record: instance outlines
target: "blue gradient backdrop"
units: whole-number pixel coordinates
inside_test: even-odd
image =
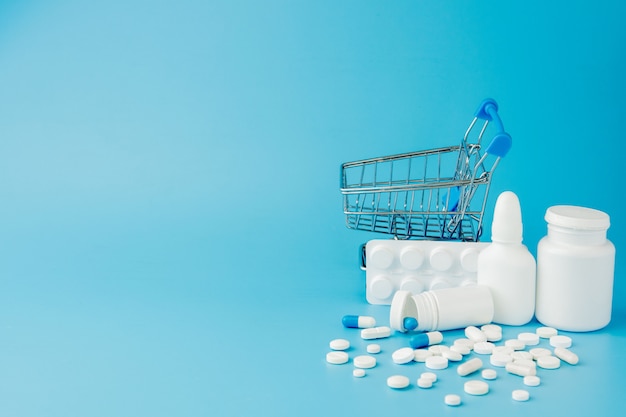
[[[622,192],[626,88],[626,7],[622,2],[556,1],[313,1],[35,1],[0,1],[0,416],[84,416],[403,415],[411,413],[474,415],[492,410],[511,415],[617,415],[623,387],[626,314],[625,227]],[[404,372],[415,380],[421,369],[417,363],[403,368],[390,362],[389,351],[406,343],[398,337],[384,341],[378,367],[362,380],[351,377],[351,365],[336,368],[324,362],[329,340],[345,336],[354,343],[353,356],[364,348],[357,334],[341,328],[340,319],[346,313],[372,314],[384,325],[388,309],[365,303],[364,274],[358,267],[357,246],[375,236],[345,229],[339,190],[339,167],[342,162],[458,143],[479,101],[493,96],[515,144],[495,174],[486,215],[487,227],[498,192],[514,190],[522,202],[526,243],[533,253],[546,228],[542,215],[551,204],[576,204],[609,212],[612,222],[609,234],[617,249],[613,321],[604,331],[572,335],[582,364],[544,373],[544,385],[533,390],[528,404],[512,403],[509,391],[522,384],[504,373],[486,398],[465,398],[461,409],[445,408],[442,396],[460,390],[460,380],[450,369],[433,390],[391,391],[384,384],[387,375]],[[522,329],[506,328],[504,337],[513,337]]]

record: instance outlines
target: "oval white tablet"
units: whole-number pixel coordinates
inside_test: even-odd
[[[398,389],[402,389],[408,387],[410,382],[408,377],[401,375],[394,375],[387,378],[387,385],[391,388]]]
[[[333,351],[326,354],[326,361],[331,364],[342,364],[347,363],[349,359],[349,355],[346,352],[342,351]]]
[[[392,359],[394,363],[399,364],[405,364],[414,361],[414,350],[409,347],[404,347],[406,348],[401,348],[397,350],[392,353]]]
[[[366,355],[359,355],[361,356],[356,356],[353,360],[354,366],[358,368],[367,369],[372,368],[376,366],[376,360],[377,359],[372,356]]]
[[[459,406],[461,403],[461,399],[459,395],[453,394],[449,394],[444,397],[444,401],[446,405],[453,406]]]
[[[368,328],[361,330],[361,338],[366,339],[373,339],[386,338],[391,335],[391,328],[387,326],[382,326],[378,327]]]
[[[576,365],[579,361],[579,359],[577,355],[571,351],[565,348],[556,347],[554,351],[555,356],[566,362],[571,365]]]
[[[381,348],[379,344],[368,344],[366,348],[366,350],[368,353],[375,354],[379,353],[381,350]]]
[[[512,399],[516,401],[528,401],[530,397],[528,391],[519,389],[517,390],[512,391]]]
[[[558,335],[550,337],[550,345],[554,347],[568,348],[571,347],[572,343],[572,339],[570,337],[563,335]]]
[[[556,369],[560,367],[560,359],[554,356],[542,356],[537,359],[536,363],[540,368],[547,369]]]
[[[348,340],[344,339],[333,339],[329,344],[331,349],[334,350],[346,350],[350,347],[350,343]]]
[[[449,360],[444,357],[440,356],[431,356],[427,358],[426,359],[425,364],[427,368],[431,369],[436,370],[444,369],[448,367],[448,361]]]
[[[467,394],[474,395],[486,395],[489,391],[489,386],[486,382],[478,380],[472,380],[464,383],[464,390]]]

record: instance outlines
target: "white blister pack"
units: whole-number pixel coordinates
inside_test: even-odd
[[[415,294],[430,290],[476,284],[476,275],[478,254],[489,244],[480,242],[393,240],[372,240],[367,242],[365,249],[366,293],[367,301],[372,304],[390,305],[395,292],[401,289]]]

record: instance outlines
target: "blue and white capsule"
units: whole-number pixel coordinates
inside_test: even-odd
[[[415,335],[410,338],[409,344],[413,349],[417,349],[432,345],[440,344],[443,340],[443,336],[441,332],[437,331],[432,331],[434,332],[420,333]]]
[[[351,328],[362,328],[360,329],[368,328],[372,328],[376,326],[376,321],[374,317],[368,316],[347,315],[342,318],[342,322],[344,327]]]

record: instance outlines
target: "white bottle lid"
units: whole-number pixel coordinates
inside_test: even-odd
[[[601,211],[589,208],[567,205],[556,205],[548,208],[545,215],[545,219],[549,224],[572,229],[587,230],[607,230],[610,225],[610,220],[609,215]]]
[[[492,227],[492,241],[503,243],[521,243],[522,239],[523,229],[521,211],[519,200],[516,194],[510,191],[505,191],[498,196],[495,206]]]

